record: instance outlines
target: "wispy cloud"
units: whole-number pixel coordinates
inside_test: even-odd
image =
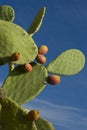
[[[63,127],[63,130],[67,128],[67,130],[87,130],[87,110],[83,110],[78,108],[66,106],[62,106],[50,103],[51,102],[47,102],[43,100],[37,99],[35,99],[27,104],[23,105],[25,107],[31,109],[38,109],[40,111],[41,115],[41,117],[42,117],[49,120],[50,121],[56,126],[60,126]]]

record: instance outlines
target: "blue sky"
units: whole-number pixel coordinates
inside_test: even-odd
[[[0,5],[11,5],[15,10],[15,18],[14,23],[15,23],[21,26],[25,29],[27,30],[33,19],[36,13],[41,7],[46,6],[46,14],[42,25],[40,29],[33,37],[35,41],[38,46],[44,44],[48,46],[49,50],[47,54],[46,55],[47,59],[47,63],[49,62],[65,50],[73,48],[80,49],[85,55],[86,58],[87,56],[87,1],[85,0],[54,0],[56,1],[51,0],[47,1],[48,0],[41,1],[43,0],[34,0],[36,1],[28,0],[0,0]],[[83,70],[78,74],[73,76],[61,76],[61,82],[60,84],[55,86],[51,86],[47,84],[46,88],[34,99],[28,103],[23,105],[26,107],[30,109],[36,108],[40,110],[41,116],[46,118],[47,119],[52,122],[55,127],[55,130],[61,129],[62,130],[87,130],[87,64],[85,64],[85,66]],[[8,67],[6,65],[0,67],[0,82],[2,83],[8,73],[7,71]]]

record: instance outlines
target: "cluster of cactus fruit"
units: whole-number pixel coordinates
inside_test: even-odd
[[[60,76],[62,75],[67,76],[76,74],[82,70],[84,66],[85,62],[85,57],[83,53],[80,50],[76,49],[70,49],[63,52],[57,57],[50,62],[50,63],[46,65],[42,65],[46,62],[46,58],[44,55],[48,52],[48,48],[45,44],[39,47],[38,48],[34,41],[32,37],[39,29],[42,23],[45,13],[46,8],[44,7],[43,7],[39,10],[30,26],[30,28],[26,31],[15,23],[12,23],[14,19],[15,15],[14,9],[10,6],[6,5],[2,5],[1,7],[0,5],[0,65],[8,64],[9,68],[9,73],[5,80],[0,89],[0,130],[54,130],[54,126],[48,121],[40,117],[39,111],[37,110],[29,110],[24,108],[23,109],[21,105],[29,101],[34,98],[45,88],[47,82],[48,84],[54,85],[60,83]]]
[[[42,64],[44,64],[46,61],[46,57],[43,55],[46,54],[48,51],[48,47],[45,45],[41,45],[43,46],[38,47],[38,53],[35,59],[36,59],[37,63]],[[56,85],[56,84],[60,83],[60,76],[56,75],[50,75],[52,76],[48,76],[47,79],[47,83],[48,83],[52,85]],[[21,57],[20,58],[20,53],[18,52],[14,53],[13,53],[10,58],[12,62],[13,61],[18,61]],[[24,64],[23,67],[24,71],[27,72],[31,72],[33,67],[32,68],[32,63],[26,63],[28,64]]]

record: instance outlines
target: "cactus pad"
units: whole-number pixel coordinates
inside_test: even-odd
[[[17,103],[22,104],[30,100],[40,93],[44,88],[46,84],[47,71],[44,66],[43,66],[39,64],[35,64],[33,67],[32,71],[30,72],[24,72],[23,70],[23,66],[19,66],[14,69],[9,75],[6,79],[3,85],[3,89],[5,93],[5,95],[11,98],[17,102]]]
[[[0,20],[5,20],[6,21],[13,22],[13,21],[15,17],[14,9],[10,6],[4,5],[2,6],[0,6]]]
[[[73,75],[80,72],[84,66],[85,62],[85,58],[83,54],[80,50],[74,49],[70,49],[65,51],[64,52],[51,62],[46,66],[47,69],[49,73],[52,73],[62,75]]]
[[[36,122],[37,130],[54,130],[54,128],[52,124],[48,121],[41,118],[39,118]]]
[[[32,35],[38,31],[41,26],[44,16],[46,8],[44,7],[40,9],[36,15],[31,25],[30,26],[29,30],[28,31],[29,34]]]
[[[2,65],[6,63],[9,63],[10,61],[10,57],[13,53],[17,52],[20,53],[20,60],[16,61],[12,62],[14,63],[21,64],[27,63],[35,59],[36,56],[38,51],[37,48],[36,43],[35,45],[34,41],[24,29],[17,25],[6,21],[0,20],[0,65]]]

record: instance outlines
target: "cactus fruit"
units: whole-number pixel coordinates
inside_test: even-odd
[[[55,85],[60,83],[60,76],[56,75],[51,75],[47,77],[47,83],[52,84],[50,85]]]
[[[20,53],[18,52],[14,53],[13,53],[10,58],[11,58],[11,61],[18,61],[20,58]]]
[[[34,121],[38,119],[39,117],[39,111],[37,110],[32,110],[28,112],[26,116],[27,120],[32,121]]]
[[[31,72],[32,71],[32,67],[31,64],[25,64],[24,63],[23,68],[26,72]]]
[[[38,54],[42,54],[43,55],[47,53],[48,51],[48,47],[45,45],[41,45],[43,46],[38,47]]]
[[[40,54],[38,54],[36,58],[36,61],[41,64],[44,64],[46,61],[46,57],[44,55]]]

